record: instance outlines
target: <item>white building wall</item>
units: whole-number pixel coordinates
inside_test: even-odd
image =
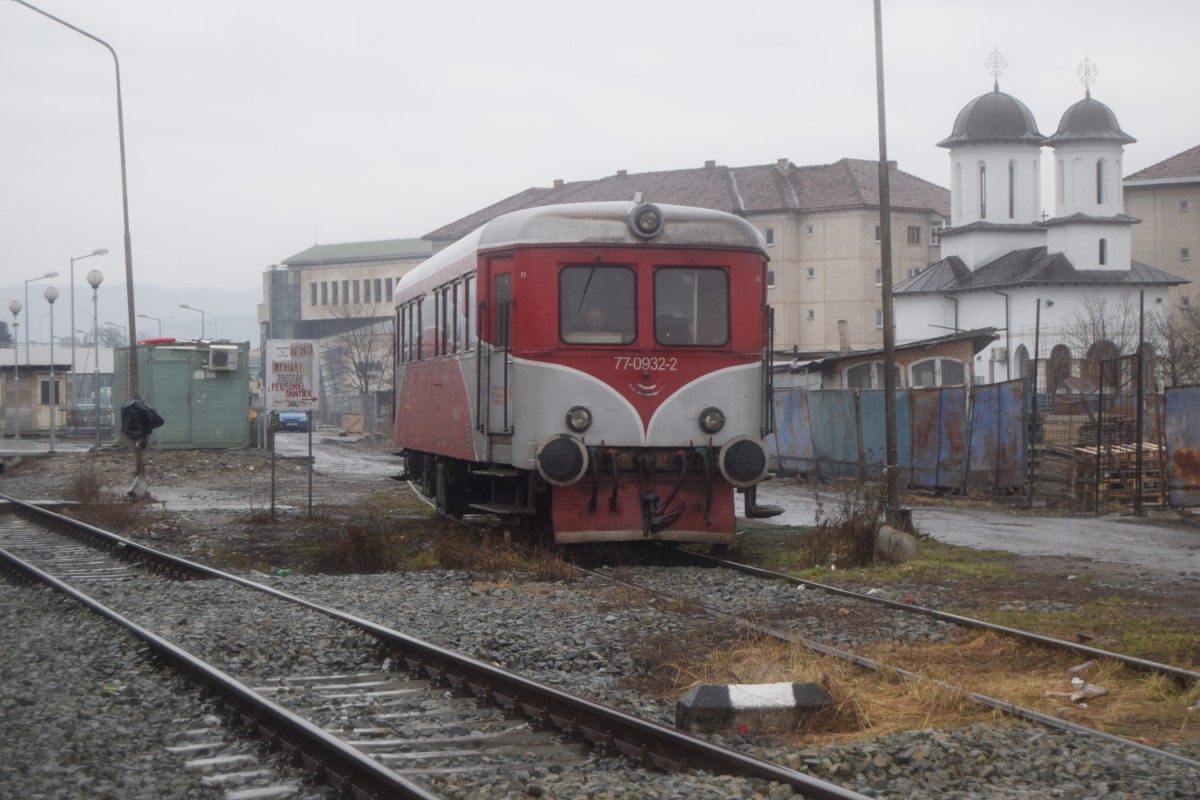
[[[1102,140],[1090,142],[1066,142],[1057,145],[1054,149],[1056,184],[1055,189],[1055,217],[1062,217],[1077,213],[1103,217],[1119,215],[1123,210],[1123,198],[1122,171],[1123,147]],[[1097,192],[1098,181],[1101,187],[1099,196]]]
[[[1080,223],[1078,224],[1054,225],[1046,229],[1045,242],[1049,253],[1063,252],[1077,269],[1124,271],[1129,271],[1132,257],[1132,243],[1129,225],[1118,223]],[[1100,263],[1100,240],[1105,242],[1105,264]]]
[[[957,256],[972,270],[1004,254],[1015,250],[1046,245],[1046,239],[1042,229],[1022,231],[993,231],[983,230],[949,235],[942,238],[942,257]]]
[[[951,148],[952,189],[955,193],[952,208],[952,227],[983,221],[1004,224],[1037,222],[1040,218],[1040,145],[967,144]],[[981,176],[980,166],[985,168]]]

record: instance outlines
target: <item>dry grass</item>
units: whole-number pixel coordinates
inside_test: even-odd
[[[96,463],[88,462],[73,475],[67,490],[68,499],[76,504],[70,511],[71,515],[86,523],[118,534],[127,536],[145,528],[149,517],[149,511],[145,505],[129,501],[116,486],[109,473]]]
[[[834,497],[832,507],[826,505],[826,498],[817,494],[816,527],[804,537],[793,556],[794,562],[788,566],[795,568],[832,567],[840,570],[871,565],[874,561],[876,533],[886,505],[885,487],[881,484],[853,482],[842,483],[838,496]]]
[[[834,702],[832,709],[806,719],[798,732],[805,744],[868,739],[902,731],[927,728],[955,728],[978,722],[1001,720],[1002,715],[934,682],[939,680],[1095,728],[1157,746],[1169,742],[1188,742],[1200,739],[1200,718],[1186,710],[1200,699],[1200,686],[1184,690],[1168,679],[1138,675],[1115,664],[1099,664],[1082,674],[1085,680],[1109,689],[1109,694],[1081,706],[1063,697],[1045,697],[1046,692],[1071,690],[1069,667],[1080,660],[987,634],[951,643],[882,649],[871,655],[885,663],[901,665],[935,680],[905,680],[890,673],[868,671],[797,645],[751,634],[735,638],[733,646],[723,646],[719,635],[705,640],[666,640],[650,637],[638,653],[647,668],[646,688],[668,702],[696,685],[715,683],[762,683],[801,681],[818,683]]]

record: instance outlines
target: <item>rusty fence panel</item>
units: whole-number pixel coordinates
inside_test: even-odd
[[[775,416],[774,430],[768,441],[773,468],[784,473],[809,473],[815,471],[817,467],[814,456],[808,410],[808,391],[801,388],[777,389],[773,393]]]
[[[1172,507],[1179,508],[1200,506],[1200,386],[1169,387],[1164,392],[1163,411],[1169,482],[1169,502]]]
[[[886,393],[883,389],[870,390],[859,390],[860,439],[862,443],[863,468],[864,476],[874,480],[882,478],[882,470],[886,462]],[[909,396],[907,390],[896,391],[897,451],[897,461],[900,471],[902,486],[911,482],[911,465]]]
[[[857,393],[850,389],[829,389],[810,392],[808,397],[809,429],[817,470],[823,474],[838,475],[861,475]]]
[[[967,417],[966,386],[910,390],[910,399],[912,470],[911,485],[924,488],[960,489],[964,486],[966,467]]]
[[[967,488],[1014,489],[1024,486],[1026,475],[1026,457],[1027,405],[1025,401],[1025,380],[1014,380],[972,388],[969,424],[970,430],[967,475]]]

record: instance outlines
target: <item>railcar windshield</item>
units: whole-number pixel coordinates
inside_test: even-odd
[[[566,265],[559,273],[559,319],[560,335],[563,341],[570,344],[629,344],[636,339],[636,278],[633,269],[628,266],[607,264]]]
[[[716,267],[661,267],[654,274],[654,298],[655,338],[659,344],[671,346],[718,346],[726,344],[729,338],[729,284],[727,271]]]

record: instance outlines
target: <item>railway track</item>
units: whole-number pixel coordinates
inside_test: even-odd
[[[669,563],[727,570],[799,588],[805,593],[789,604],[788,610],[762,608],[733,610],[720,607],[720,580],[699,582],[669,569],[655,576],[653,568],[636,579],[608,571],[581,570],[588,574],[633,590],[659,596],[667,603],[692,608],[715,618],[735,623],[739,628],[782,641],[799,644],[817,652],[869,670],[891,674],[908,681],[923,681],[967,698],[995,712],[1071,734],[1113,744],[1135,752],[1200,770],[1200,761],[1067,720],[1006,699],[994,697],[948,681],[929,678],[916,669],[907,669],[859,654],[838,644],[838,618],[847,619],[841,626],[868,624],[882,642],[906,636],[914,643],[948,640],[953,635],[951,627],[988,631],[1049,649],[1067,652],[1081,658],[1115,662],[1140,673],[1165,676],[1186,687],[1200,680],[1200,674],[1188,669],[1129,656],[945,612],[813,582],[716,557],[674,549],[666,556]],[[825,593],[836,601],[836,613],[813,610],[806,598]],[[913,630],[899,621],[906,616],[920,616],[933,624]],[[871,609],[869,614],[855,609],[855,605]]]
[[[828,782],[711,744],[524,678],[357,617],[298,598],[257,583],[180,559],[10,498],[23,522],[0,518],[0,552],[9,570],[57,589],[139,638],[164,662],[216,697],[225,714],[347,797],[435,797],[438,783],[454,773],[525,774],[532,770],[569,771],[604,762],[604,770],[623,769],[704,780],[695,770],[787,786],[807,798],[858,798],[862,795]],[[253,666],[232,658],[247,674],[232,675],[211,663],[230,652],[227,639],[248,623],[239,618],[198,631],[185,619],[168,622],[153,613],[158,597],[196,591],[196,603],[215,592],[244,594],[286,605],[296,616],[318,617],[328,639],[342,638],[360,666],[374,659],[377,668],[334,673],[321,670],[326,664],[306,664],[304,670],[286,629],[278,633],[275,653],[259,643]],[[209,749],[204,741],[175,744],[181,751]],[[231,773],[248,772],[238,757]],[[296,630],[315,623],[297,621]]]

